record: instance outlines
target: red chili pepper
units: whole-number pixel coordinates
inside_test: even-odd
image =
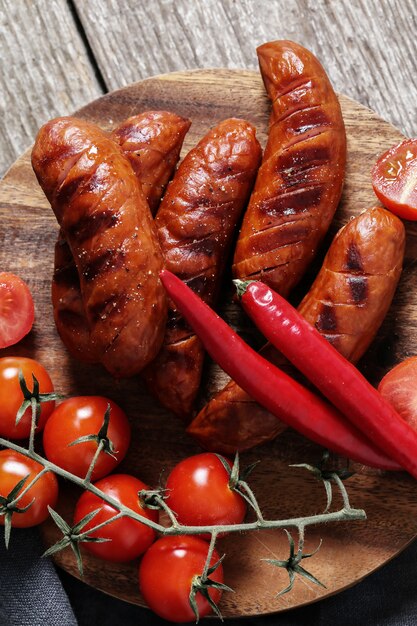
[[[346,360],[339,352],[284,299],[261,282],[249,282],[235,281],[244,309],[267,339],[285,355],[294,365],[301,372],[371,441],[417,479],[417,433],[399,415],[395,410],[363,376],[356,367]]]
[[[333,407],[318,396],[303,387],[248,346],[223,320],[176,276],[164,269],[159,275],[165,288],[181,313],[192,327],[213,359],[254,399],[283,421],[310,439],[337,453],[370,466],[384,469],[399,470],[399,466],[370,442]]]

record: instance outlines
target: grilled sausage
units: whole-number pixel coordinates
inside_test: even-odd
[[[184,159],[168,188],[155,219],[158,235],[165,258],[166,267],[182,279],[208,303],[212,303],[216,296],[234,229],[251,191],[261,156],[261,148],[255,136],[255,129],[244,120],[228,119],[212,129]],[[145,378],[149,389],[163,405],[182,417],[189,416],[200,384],[204,353],[201,343],[171,303],[169,309],[167,329],[162,349],[155,360],[144,372]]]
[[[185,135],[191,125],[190,121],[170,112],[162,111],[152,111],[139,114],[126,120],[114,130],[111,136],[121,147],[131,164],[146,196],[151,212],[155,213],[167,184],[174,172],[178,160]],[[55,323],[59,334],[68,351],[79,360],[92,363],[100,360],[95,347],[90,340],[90,334],[83,305],[78,274],[71,251],[61,230],[55,248],[54,273],[52,283],[52,299]]]
[[[116,377],[130,376],[139,372],[158,352],[163,338],[166,315],[166,297],[158,275],[162,265],[162,256],[149,209],[131,165],[118,146],[102,131],[91,123],[68,117],[53,120],[44,125],[39,132],[32,154],[33,169],[53,209],[76,263],[85,311],[90,331],[90,339],[103,365]]]
[[[243,223],[235,252],[233,270],[235,277],[243,279],[260,279],[284,296],[295,286],[308,266],[331,222],[340,198],[344,179],[346,155],[346,136],[339,102],[322,66],[312,53],[299,45],[288,41],[277,41],[262,45],[257,50],[261,73],[268,94],[273,104],[268,141],[263,160]]]
[[[350,221],[339,231],[330,247],[320,271],[310,290],[301,303],[299,309],[303,316],[325,336],[341,354],[354,363],[358,361],[370,345],[390,306],[401,272],[404,254],[405,236],[403,223],[391,213],[377,206],[366,211]],[[285,429],[285,425],[251,399],[233,380],[208,403],[190,425],[188,431],[203,447],[226,453],[247,449],[272,439]],[[285,358],[272,346],[268,344],[260,351],[264,357],[280,367],[286,367]]]
[[[172,113],[164,111],[151,111],[129,118],[118,126],[113,132],[111,136],[121,147],[124,153],[128,158],[141,184],[152,214],[155,214],[166,187],[174,172],[179,158],[184,138],[191,124],[189,120]]]

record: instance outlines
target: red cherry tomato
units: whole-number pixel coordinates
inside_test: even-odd
[[[417,357],[411,357],[396,366],[384,376],[379,385],[378,389],[382,396],[388,400],[405,421],[406,421],[417,431]]]
[[[31,293],[26,283],[19,277],[11,273],[3,273],[0,273],[0,348],[4,348],[15,344],[21,340],[32,328],[34,320],[34,305]]]
[[[212,453],[202,453],[183,460],[174,468],[168,477],[166,485],[168,495],[167,504],[177,515],[179,522],[185,525],[224,525],[242,523],[246,513],[246,504],[243,497],[229,487],[229,475],[218,457]],[[227,461],[231,468],[231,463]]]
[[[155,531],[141,522],[125,517],[114,521],[92,534],[93,537],[102,537],[110,539],[111,541],[100,543],[83,543],[84,548],[95,556],[109,561],[124,562],[135,559],[148,549],[155,539]],[[98,481],[95,486],[114,499],[154,522],[158,522],[158,511],[142,507],[137,493],[148,487],[137,478],[123,474],[115,474]],[[100,509],[91,521],[83,528],[83,532],[117,515],[118,511],[95,495],[87,491],[79,498],[74,515],[74,523],[77,523],[90,512]]]
[[[207,542],[194,536],[166,536],[156,541],[147,551],[142,559],[139,569],[139,584],[140,590],[149,608],[161,617],[172,622],[195,622],[196,618],[189,601],[191,586],[194,578],[202,574],[207,556],[209,546]],[[196,599],[200,618],[212,612],[210,605],[201,593],[197,592]],[[210,576],[212,580],[223,584],[223,569],[221,563]],[[213,601],[217,604],[221,596],[221,590],[212,589],[208,592]],[[209,566],[213,566],[219,559],[218,553],[214,550]]]
[[[53,473],[47,472],[21,497],[16,506],[23,509],[33,501],[32,505],[24,513],[15,512],[12,516],[12,526],[22,528],[38,525],[48,517],[48,505],[54,509],[58,495],[58,483],[56,477]],[[13,450],[5,449],[0,452],[0,495],[6,497],[23,477],[29,476],[26,482],[20,490],[19,494],[44,468],[38,463]],[[0,515],[0,524],[4,525],[4,515]]]
[[[23,439],[29,437],[31,424],[31,409],[28,408],[17,426],[15,424],[16,414],[24,399],[20,386],[18,376],[19,370],[22,370],[29,391],[33,389],[32,373],[39,382],[40,393],[49,393],[54,391],[52,381],[43,366],[34,360],[22,357],[5,357],[0,359],[0,436],[12,439]],[[38,422],[37,432],[43,429],[44,425],[54,408],[56,402],[41,403],[41,413]]]
[[[110,473],[121,461],[126,455],[130,442],[130,426],[126,415],[119,406],[112,401],[100,396],[83,396],[69,399],[59,404],[50,417],[46,425],[43,438],[44,450],[48,460],[74,474],[81,477],[85,477],[98,445],[97,441],[82,442],[73,446],[68,445],[80,437],[98,433],[102,425],[106,409],[109,404],[111,409],[107,436],[112,441],[114,448],[114,458],[103,451],[99,455],[92,476],[94,481]]]
[[[410,220],[417,220],[417,139],[410,139],[402,142],[381,155],[372,169],[372,182],[375,193],[384,206],[402,218]]]

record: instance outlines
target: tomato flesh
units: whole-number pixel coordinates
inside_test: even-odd
[[[48,460],[68,471],[80,477],[85,477],[98,446],[97,441],[89,441],[70,446],[72,442],[81,437],[98,433],[102,425],[106,408],[110,405],[110,417],[107,435],[113,444],[114,451],[112,456],[102,451],[97,459],[92,476],[93,481],[108,475],[121,461],[126,455],[130,441],[130,426],[126,415],[118,405],[109,399],[99,396],[82,396],[70,398],[59,404],[47,421],[43,437],[44,450]]]
[[[106,538],[111,540],[103,543],[83,543],[83,548],[95,556],[106,560],[116,562],[125,562],[135,559],[148,549],[155,539],[155,531],[142,523],[127,517],[112,522],[90,535],[92,536]],[[138,492],[148,488],[144,483],[135,477],[123,474],[115,474],[107,477],[95,483],[96,487],[119,502],[154,522],[158,521],[158,511],[142,507],[139,500]],[[77,503],[74,515],[74,524],[78,523],[83,517],[97,509],[100,510],[91,521],[83,528],[83,532],[117,515],[118,511],[97,496],[87,491],[82,494]]]
[[[166,485],[168,497],[167,503],[176,514],[179,522],[185,525],[227,525],[241,523],[246,515],[246,505],[244,499],[235,491],[229,487],[229,475],[217,455],[213,453],[203,453],[185,459],[178,464],[169,475]],[[231,468],[231,461],[226,460]]]
[[[17,343],[31,330],[34,320],[34,305],[31,293],[27,285],[22,279],[15,275],[10,273],[0,273],[0,348],[5,348]]]
[[[48,373],[42,365],[35,360],[23,357],[2,357],[0,361],[0,436],[12,439],[24,439],[29,437],[31,424],[31,408],[27,409],[16,427],[16,414],[24,399],[18,378],[19,370],[21,370],[30,391],[33,387],[32,373],[39,382],[39,393],[49,393],[54,391],[53,385]],[[55,404],[52,400],[41,404],[41,412],[38,421],[37,431],[41,431],[54,408]]]
[[[41,477],[22,497],[16,505],[20,508],[24,508],[33,501],[27,511],[21,513],[15,512],[12,516],[12,526],[22,528],[34,526],[39,524],[46,520],[49,514],[47,507],[55,507],[58,495],[58,483],[54,473],[48,472]],[[6,497],[22,478],[29,476],[21,491],[41,472],[43,466],[19,453],[9,449],[0,451],[0,495]],[[4,526],[4,516],[0,515],[0,524]]]
[[[196,617],[189,602],[189,595],[194,577],[202,574],[207,556],[209,546],[207,542],[194,536],[167,536],[159,539],[149,548],[143,557],[139,569],[139,584],[140,590],[148,606],[159,616],[172,622],[196,622]],[[207,600],[198,591],[196,598],[200,618],[212,612],[211,608]],[[210,576],[210,580],[223,583],[223,569],[221,563]],[[213,601],[217,604],[220,599],[222,591],[216,589],[210,589],[209,594]],[[212,567],[219,559],[218,553],[214,550],[210,563]]]
[[[382,396],[388,400],[400,415],[413,429],[417,431],[417,357],[411,357],[396,366],[386,374],[380,383],[378,389]]]
[[[372,169],[372,183],[375,193],[384,206],[402,218],[410,220],[417,220],[417,139],[410,139],[402,142],[381,155]]]

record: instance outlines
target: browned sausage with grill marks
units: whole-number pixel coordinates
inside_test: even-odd
[[[178,161],[185,136],[191,124],[189,120],[167,111],[149,111],[130,118],[123,122],[113,131],[111,136],[121,147],[124,153],[128,158],[141,184],[152,214],[154,215],[158,207],[167,185],[174,173]]]
[[[364,212],[350,221],[339,231],[330,247],[320,271],[310,290],[299,306],[299,310],[309,323],[316,326],[320,333],[328,339],[341,354],[354,363],[358,361],[372,341],[390,306],[401,273],[404,254],[405,234],[403,223],[391,213],[380,207],[375,207]],[[272,439],[287,427],[251,399],[233,380],[203,408],[187,429],[203,447],[225,453],[232,453],[236,450],[244,450]],[[272,346],[268,343],[261,351],[263,356],[280,367],[286,367],[285,358]]]
[[[104,132],[90,122],[67,117],[53,120],[44,125],[39,132],[32,153],[32,164],[40,184],[50,202],[76,263],[86,317],[90,328],[90,339],[101,363],[116,377],[130,376],[139,372],[158,352],[163,338],[166,318],[166,297],[158,276],[163,262],[150,211],[137,179],[129,162],[120,149]]]
[[[131,164],[146,196],[151,212],[155,213],[167,184],[175,170],[185,135],[192,122],[173,113],[165,111],[150,111],[134,116],[123,122],[114,130],[111,136],[121,147]],[[54,273],[52,283],[52,299],[55,323],[59,334],[68,351],[76,358],[85,362],[97,362],[99,358],[95,346],[90,340],[90,333],[84,311],[77,269],[70,249],[61,231],[55,247]]]
[[[261,279],[285,297],[297,283],[307,268],[331,222],[340,198],[344,179],[346,154],[346,136],[339,102],[323,68],[313,54],[301,46],[289,41],[276,41],[260,46],[257,51],[261,72],[267,92],[272,102],[272,111],[268,142],[248,208],[246,212],[235,252],[233,270],[235,277],[243,279]]]
[[[165,258],[166,267],[182,279],[208,303],[212,304],[218,292],[226,258],[234,231],[242,211],[249,197],[261,157],[261,149],[255,135],[255,129],[247,122],[237,119],[227,119],[212,129],[184,159],[168,188],[155,219],[158,235]],[[149,389],[165,407],[184,418],[189,417],[200,384],[204,353],[202,345],[171,303],[169,310],[167,328],[163,346],[155,361],[143,372]]]

